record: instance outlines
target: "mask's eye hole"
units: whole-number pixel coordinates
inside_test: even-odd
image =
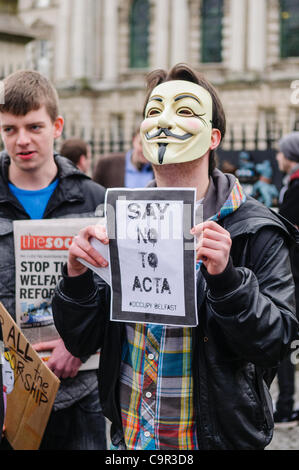
[[[183,107],[177,110],[177,115],[185,117],[190,117],[194,116],[194,112],[189,108]]]
[[[146,117],[153,117],[157,116],[161,114],[161,110],[157,108],[152,108],[148,110]]]

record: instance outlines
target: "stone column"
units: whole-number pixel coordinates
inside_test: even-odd
[[[233,71],[239,72],[244,70],[245,62],[246,33],[246,0],[231,0],[231,37],[230,60],[230,69]]]
[[[57,29],[55,45],[55,51],[54,55],[55,65],[55,80],[64,80],[69,78],[69,56],[70,44],[69,40],[70,24],[70,20],[72,4],[71,0],[65,0],[59,4],[59,10],[57,22]]]
[[[154,64],[154,68],[160,68],[167,69],[169,60],[168,54],[169,48],[169,31],[168,24],[169,26],[170,8],[170,4],[169,0],[156,0],[155,11],[155,20],[154,27],[152,31],[154,36],[155,46]]]
[[[86,75],[85,59],[86,53],[86,40],[85,36],[86,30],[86,7],[85,2],[82,2],[82,0],[72,0],[72,13],[71,36],[71,64],[72,78],[79,79],[85,77]]]
[[[103,47],[102,51],[103,57],[103,80],[106,82],[115,82],[117,79],[117,72],[118,32],[117,9],[117,0],[104,0],[104,15],[103,34],[104,32],[103,41]]]
[[[266,0],[250,0],[248,3],[248,50],[247,65],[249,70],[261,72],[264,69],[266,56],[266,17],[267,13]]]
[[[100,60],[100,54],[98,46],[100,39],[98,28],[98,20],[100,17],[99,9],[98,7],[99,3],[98,0],[84,0],[86,12],[85,31],[85,75],[87,78],[94,79],[96,76],[97,67]]]
[[[171,45],[170,43],[171,50],[171,65],[174,65],[179,62],[187,62],[188,58],[188,50],[187,46],[188,36],[188,17],[189,9],[187,0],[171,0]]]

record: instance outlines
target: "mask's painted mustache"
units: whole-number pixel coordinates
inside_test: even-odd
[[[150,136],[149,133],[145,133],[147,140],[150,140],[160,136],[163,132],[167,137],[172,137],[181,140],[185,140],[193,136],[193,134],[187,133],[183,135],[177,135],[171,132],[169,129],[165,128],[160,128],[156,133]]]

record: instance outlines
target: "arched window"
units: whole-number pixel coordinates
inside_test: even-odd
[[[222,29],[223,7],[223,0],[202,0],[201,13],[201,62],[205,63],[210,62],[222,62]]]
[[[130,68],[144,68],[148,67],[148,51],[149,29],[149,0],[134,0],[132,4],[130,15]]]
[[[280,14],[281,18],[280,22],[281,28],[281,36],[280,34],[281,42],[281,58],[294,57],[299,57],[299,5],[298,0],[280,0]]]

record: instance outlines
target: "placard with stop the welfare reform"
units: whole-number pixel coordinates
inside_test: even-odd
[[[111,320],[131,322],[154,323],[169,325],[193,326],[197,325],[195,250],[195,243],[190,231],[194,224],[195,189],[120,189],[112,188],[107,191],[106,204],[107,229],[109,240],[109,247],[111,278]]]

